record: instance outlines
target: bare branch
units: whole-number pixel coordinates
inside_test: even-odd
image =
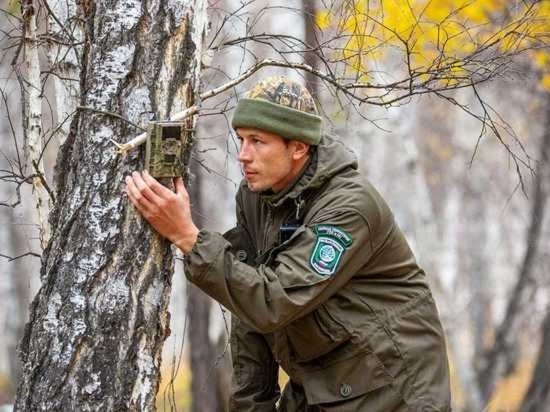
[[[0,253],[0,257],[6,258],[8,261],[9,262],[10,262],[23,258],[27,256],[32,256],[36,257],[41,258],[41,255],[37,253],[33,252],[29,252],[13,257],[6,255]]]

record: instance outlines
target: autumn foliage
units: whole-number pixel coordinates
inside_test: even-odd
[[[373,82],[380,76],[379,65],[387,57],[394,57],[405,62],[409,86],[423,86],[435,88],[469,85],[472,81],[481,82],[502,65],[510,64],[508,57],[528,50],[533,56],[532,60],[540,71],[543,85],[550,89],[550,57],[547,46],[550,12],[550,1],[526,2],[503,0],[352,0],[320,10],[316,17],[317,26],[323,31],[331,33],[331,60],[345,65],[348,74],[356,77],[356,81]]]

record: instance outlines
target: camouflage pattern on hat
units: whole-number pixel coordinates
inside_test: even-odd
[[[307,89],[299,83],[284,76],[274,76],[265,79],[254,86],[245,96],[250,99],[262,99],[301,111],[314,114],[318,114],[315,103],[311,95]]]
[[[322,119],[318,114],[314,100],[306,88],[299,83],[282,76],[267,78],[257,84],[247,93],[245,97],[240,99],[234,111],[231,126],[235,129],[241,127],[254,128],[276,134],[286,139],[301,141],[310,145],[318,145],[321,139],[322,127]]]

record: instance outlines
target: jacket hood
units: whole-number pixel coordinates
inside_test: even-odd
[[[296,180],[285,189],[280,192],[273,194],[261,194],[261,198],[276,207],[278,207],[288,199],[296,199],[306,190],[319,188],[327,181],[342,170],[350,167],[354,169],[358,167],[357,159],[354,153],[335,137],[325,134],[322,138],[318,146],[311,146],[313,152],[309,162],[304,171]]]

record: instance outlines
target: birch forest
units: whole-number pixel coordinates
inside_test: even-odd
[[[252,85],[269,75],[286,75],[306,85],[319,105],[325,130],[335,134],[356,153],[360,169],[384,196],[428,277],[444,326],[450,359],[453,411],[550,411],[550,108],[550,0],[0,0],[0,302],[0,411],[113,411],[132,410],[227,411],[232,370],[229,345],[230,313],[186,281],[182,253],[151,229],[123,195],[124,176],[145,166],[145,145],[133,144],[152,121],[173,119],[183,123],[186,131],[185,174],[197,226],[223,233],[235,225],[235,193],[243,177],[237,157],[238,143],[230,122],[235,103]],[[280,372],[281,385],[289,378]]]

